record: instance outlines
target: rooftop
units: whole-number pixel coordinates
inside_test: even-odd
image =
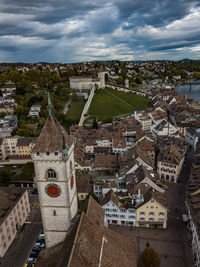
[[[66,237],[65,241],[58,245],[49,249],[42,251],[39,256],[36,267],[54,267],[52,266],[61,267],[96,267],[99,263],[101,250],[102,252],[102,256],[101,267],[105,267],[109,266],[118,267],[124,266],[131,267],[137,267],[136,258],[136,252],[135,243],[112,231],[104,226],[104,211],[98,203],[94,199],[90,197],[86,213],[83,211],[79,222],[75,224],[70,233]],[[103,247],[102,245],[103,239],[104,240]]]
[[[24,188],[18,188],[4,187],[0,187],[0,223],[2,223],[6,218],[11,211],[15,206],[19,200],[26,191],[26,189]]]
[[[54,116],[52,115],[53,116],[48,116],[48,117],[38,139],[36,144],[33,149],[32,153],[41,152],[54,152],[58,151],[58,152],[62,151],[63,147],[64,146],[65,146],[69,149],[71,146],[73,142],[73,140],[66,131],[60,124]]]

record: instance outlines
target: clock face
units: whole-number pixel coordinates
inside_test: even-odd
[[[51,197],[55,197],[53,198],[60,196],[61,192],[61,190],[59,186],[55,184],[48,184],[45,189],[46,193]]]

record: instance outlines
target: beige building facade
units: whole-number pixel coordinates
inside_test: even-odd
[[[165,148],[159,155],[158,158],[157,167],[157,171],[159,175],[160,179],[176,183],[178,181],[178,177],[180,172],[181,171],[184,160],[184,154],[180,154],[182,153],[173,145],[169,145],[171,146]]]
[[[167,209],[166,207],[162,205],[152,197],[151,199],[140,206],[136,209],[136,226],[151,227],[153,227],[158,226],[156,227],[166,228],[167,226]]]
[[[3,257],[12,243],[16,236],[18,230],[24,223],[26,219],[30,212],[30,206],[29,201],[28,194],[26,190],[22,188],[0,188],[0,256]]]

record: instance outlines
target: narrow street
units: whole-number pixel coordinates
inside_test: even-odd
[[[32,198],[37,202],[35,203],[30,203],[32,207],[34,206],[36,207],[32,208],[30,219],[30,223],[25,224],[23,228],[18,233],[15,239],[8,250],[4,257],[0,260],[0,266],[5,267],[11,267],[9,266],[18,267],[23,267],[29,255],[42,228],[40,209],[38,206],[38,196],[32,196]]]

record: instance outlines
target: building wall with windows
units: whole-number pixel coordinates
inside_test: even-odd
[[[34,147],[35,143],[30,143],[29,145],[25,146],[18,146],[18,155],[21,156],[26,156],[31,155],[32,149]]]
[[[108,224],[114,224],[130,226],[135,226],[136,224],[136,213],[135,209],[129,209],[121,208],[115,204],[111,201],[109,201],[109,202],[102,206],[102,207],[105,211],[105,223]]]
[[[167,163],[167,162],[158,161],[157,168],[158,166],[157,170],[160,177],[160,179],[170,181],[176,183],[184,161],[184,156],[181,161],[180,161],[178,165],[176,164]]]
[[[37,138],[31,137],[27,137],[23,138],[19,138],[17,144],[17,150],[18,156],[30,156],[33,148],[35,145]]]
[[[5,148],[7,156],[14,156],[18,154],[17,148],[17,144],[18,138],[16,137],[9,137],[11,138],[6,138],[5,141]]]
[[[194,262],[194,266],[200,266],[200,229],[198,220],[198,216],[195,216],[193,217],[191,203],[190,205],[190,200],[187,200],[186,205],[186,210],[188,217],[187,227],[190,232],[192,237],[191,242],[191,248]]]
[[[30,206],[27,192],[25,189],[19,188],[1,188],[0,190],[1,196],[0,198],[3,197],[3,202],[0,201],[0,256],[3,257],[15,238],[18,230],[24,223],[26,219],[30,212]],[[5,213],[5,206],[4,206],[6,202],[7,210]]]
[[[6,158],[7,155],[5,145],[5,139],[0,139],[0,159],[2,159]]]
[[[167,224],[167,209],[163,206],[157,201],[153,199],[152,199],[138,207],[136,211],[136,226],[153,227],[156,225],[157,226],[162,228],[166,228]]]

